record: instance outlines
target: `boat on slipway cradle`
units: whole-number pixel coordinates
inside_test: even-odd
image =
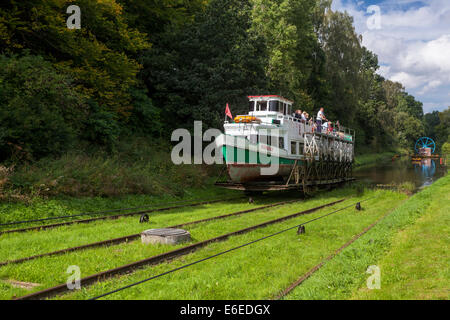
[[[249,96],[249,114],[234,117],[234,122],[224,121],[224,134],[216,140],[216,147],[222,152],[226,167],[227,175],[221,174],[215,185],[227,188],[248,191],[263,191],[297,189],[305,190],[311,186],[336,184],[352,180],[352,165],[354,161],[354,150],[355,134],[354,130],[329,122],[326,127],[317,127],[315,122],[303,120],[293,116],[293,102],[280,96],[274,95],[263,95],[259,96]]]

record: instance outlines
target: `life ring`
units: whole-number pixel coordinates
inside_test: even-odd
[[[234,120],[235,123],[250,123],[254,122],[261,123],[261,120],[253,116],[236,116]]]

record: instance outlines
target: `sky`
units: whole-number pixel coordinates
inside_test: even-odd
[[[424,104],[424,112],[442,111],[450,106],[450,0],[426,0],[420,1],[404,0],[333,0],[332,10],[347,11],[354,19],[354,25],[357,33],[363,36],[363,45],[378,55],[380,67],[378,73],[389,80],[401,82],[408,93]]]

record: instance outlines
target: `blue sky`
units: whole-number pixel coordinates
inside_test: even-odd
[[[450,0],[425,0],[421,1],[405,0],[333,0],[333,9],[347,12],[354,17],[354,23],[356,31],[363,36],[363,45],[378,55],[381,67],[378,73],[391,80],[401,82],[405,87],[406,91],[414,96],[424,104],[424,111],[443,110],[450,106]],[[379,7],[379,20],[374,20],[374,16],[373,4]],[[380,23],[375,25],[373,21],[377,21]]]

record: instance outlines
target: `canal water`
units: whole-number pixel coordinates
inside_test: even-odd
[[[405,157],[391,160],[376,165],[364,168],[356,169],[352,172],[356,179],[367,183],[388,185],[393,184],[400,184],[406,182],[410,182],[414,184],[417,189],[431,184],[438,179],[444,176],[447,170],[445,167],[441,166],[439,159],[435,160],[431,159],[423,160],[418,163],[413,163],[409,157]]]

